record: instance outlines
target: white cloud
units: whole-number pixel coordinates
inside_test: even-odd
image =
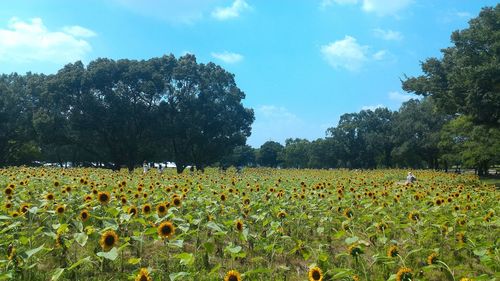
[[[387,51],[385,50],[381,50],[379,51],[378,51],[372,55],[372,57],[373,59],[378,61],[382,60],[386,57],[387,53]]]
[[[235,0],[230,7],[218,7],[213,10],[211,16],[220,21],[232,19],[239,17],[240,15],[243,11],[251,9],[250,5],[244,0]]]
[[[369,110],[374,111],[378,108],[383,108],[387,107],[382,104],[378,104],[376,105],[370,105],[364,106],[360,109],[365,110]]]
[[[67,63],[83,59],[92,49],[90,43],[80,37],[96,36],[94,32],[88,29],[78,26],[66,27],[61,31],[50,31],[43,23],[42,18],[34,18],[27,22],[14,17],[9,20],[7,29],[0,29],[0,60],[18,63],[41,62]]]
[[[401,93],[396,91],[392,91],[388,93],[389,100],[390,99],[399,102],[405,102],[411,99],[418,98],[414,95],[405,93]]]
[[[380,16],[391,15],[397,15],[398,12],[404,9],[411,4],[414,0],[363,0],[362,9],[367,12],[374,13]]]
[[[185,24],[189,25],[203,19],[204,15],[210,12],[213,7],[215,0],[113,0],[118,6],[138,15],[163,21],[173,24]]]
[[[342,68],[354,72],[359,71],[365,63],[374,60],[383,60],[388,53],[386,50],[382,50],[372,53],[370,46],[364,45],[360,45],[354,37],[346,35],[343,39],[332,42],[326,45],[321,46],[321,52],[325,60],[333,67],[337,69]]]
[[[92,37],[96,36],[96,33],[93,31],[80,26],[67,26],[63,28],[63,31],[76,37]]]
[[[370,47],[366,46],[359,45],[354,37],[349,36],[345,36],[344,39],[333,42],[328,44],[321,47],[321,52],[324,58],[329,64],[335,68],[344,68],[350,71],[358,71],[361,67],[363,63],[367,60],[367,53]]]
[[[399,41],[403,39],[403,35],[400,32],[391,30],[385,30],[378,28],[377,28],[373,30],[374,35],[379,38],[389,41]]]
[[[340,5],[353,4],[361,3],[362,10],[368,13],[374,13],[380,16],[393,15],[397,15],[397,13],[409,6],[414,0],[351,0],[322,0],[320,6],[324,8],[325,7],[333,5],[335,3]]]
[[[359,1],[357,0],[322,0],[321,4],[321,7],[326,7],[330,6],[334,4],[344,5],[351,4],[355,4]]]
[[[243,60],[243,55],[236,53],[234,53],[225,51],[222,53],[211,53],[211,56],[224,62],[225,63],[232,64],[237,63]]]

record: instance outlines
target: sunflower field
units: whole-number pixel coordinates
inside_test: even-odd
[[[173,171],[150,171],[144,175],[141,169],[133,172],[83,168],[68,169],[15,167],[0,170],[1,203],[0,218],[0,280],[221,280],[228,281],[251,280],[463,280],[500,280],[500,233],[499,229],[500,193],[495,187],[482,184],[476,176],[449,174],[431,171],[413,171],[419,181],[412,184],[405,184],[405,170],[381,170],[367,171],[246,169],[242,172],[209,169],[204,173],[177,174]]]

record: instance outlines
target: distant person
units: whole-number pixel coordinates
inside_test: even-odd
[[[164,169],[164,165],[161,163],[160,162],[158,169],[159,169],[159,173],[162,174]]]
[[[143,163],[143,173],[146,174],[148,172],[149,168],[149,166],[147,162],[145,160]]]
[[[416,181],[417,180],[415,176],[411,173],[413,172],[408,172],[407,178],[406,179],[406,183],[412,183]]]

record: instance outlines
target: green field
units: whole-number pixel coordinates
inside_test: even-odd
[[[449,174],[430,171],[413,171],[419,181],[410,185],[403,183],[407,170],[380,170],[368,171],[245,169],[241,174],[232,169],[224,172],[209,168],[205,173],[186,173],[179,175],[167,169],[162,175],[154,170],[144,175],[140,169],[131,174],[126,171],[115,172],[100,169],[8,168],[0,170],[0,185],[2,189],[2,207],[0,213],[0,280],[276,280],[496,280],[500,278],[499,229],[500,193],[491,182],[481,182],[476,176]]]

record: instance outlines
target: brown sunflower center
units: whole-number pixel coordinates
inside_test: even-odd
[[[106,236],[104,241],[106,246],[113,246],[115,242],[115,239],[113,235],[108,235]]]
[[[86,212],[83,212],[81,215],[82,218],[85,219],[89,216],[88,215]]]
[[[158,211],[162,213],[165,212],[165,208],[166,210],[165,206],[160,206],[158,209]]]
[[[230,281],[238,281],[238,279],[236,275],[230,275],[228,279]]]
[[[314,280],[320,280],[321,276],[320,272],[318,270],[314,270],[312,273],[312,276]]]
[[[148,279],[146,275],[142,274],[140,278],[140,281],[148,281]]]
[[[150,212],[150,207],[149,206],[145,206],[144,208],[144,212]]]
[[[171,234],[172,230],[170,226],[168,225],[166,225],[162,227],[161,230],[161,231],[163,235],[167,235]]]
[[[107,194],[102,194],[99,196],[99,200],[102,202],[104,202],[108,201],[109,198]]]

